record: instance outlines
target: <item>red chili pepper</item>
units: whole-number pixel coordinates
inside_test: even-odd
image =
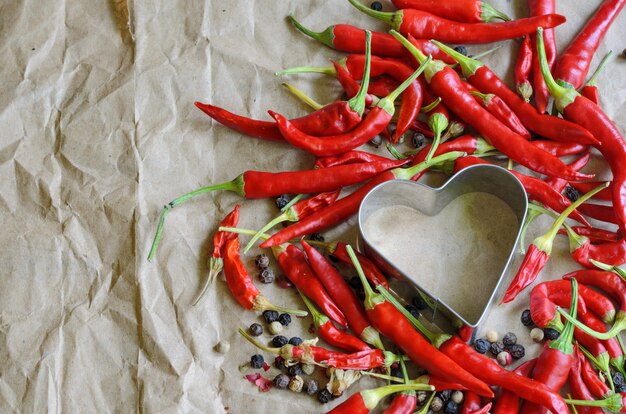
[[[246,269],[240,257],[239,250],[239,239],[236,237],[227,240],[225,245],[223,254],[224,266],[224,273],[227,284],[231,292],[240,305],[249,310],[260,312],[267,310],[275,310],[288,313],[299,316],[306,316],[307,312],[292,310],[272,305],[260,292],[255,286]]]
[[[574,327],[571,322],[566,324],[558,339],[552,341],[546,345],[538,358],[532,374],[533,379],[544,384],[550,389],[556,392],[560,390],[567,381],[568,376],[570,369],[574,362],[572,339],[574,331]],[[570,306],[570,315],[575,318],[577,313],[578,295],[577,282],[572,279],[571,284],[572,298]],[[525,403],[522,408],[521,413],[525,414],[536,413],[543,413],[547,412],[545,407],[532,403]]]
[[[276,173],[255,171],[250,170],[243,173],[230,182],[204,187],[178,197],[165,205],[161,215],[153,243],[148,257],[150,261],[156,250],[167,213],[175,207],[198,195],[217,190],[225,190],[232,191],[248,199],[264,198],[277,196],[283,194],[307,194],[331,191],[366,180],[388,169],[402,165],[406,161],[400,160],[389,160],[380,162],[343,165],[320,169],[290,172],[280,172]]]
[[[626,158],[626,144],[618,129],[597,105],[582,96],[574,90],[562,87],[555,82],[547,67],[540,29],[537,36],[538,49],[541,59],[541,69],[547,85],[554,98],[557,107],[564,116],[589,130],[602,144],[598,149],[603,155],[610,167],[613,175],[613,205],[618,219],[621,231],[626,231],[626,169],[622,166]]]
[[[383,398],[393,393],[411,390],[429,390],[432,388],[421,384],[402,384],[398,385],[391,385],[369,390],[364,390],[354,394],[330,411],[327,414],[368,414],[370,410],[374,409]]]
[[[609,358],[608,363],[604,363],[606,358],[602,355],[601,359],[597,359],[597,353],[592,352],[592,354],[596,360],[596,364],[604,370],[608,372],[608,364],[614,366],[619,371],[623,371],[624,361],[625,361],[623,352],[618,340],[614,338],[599,340],[577,328],[575,331],[575,336],[578,342],[591,352],[592,351],[591,340],[600,341],[602,345],[608,354]],[[598,318],[592,311],[579,314],[578,319],[585,325],[599,332],[607,332],[607,328],[603,321]],[[579,331],[580,335],[576,336]]]
[[[584,27],[561,54],[555,70],[555,77],[561,81],[570,84],[573,88],[578,89],[583,83],[588,71],[594,54],[609,28],[626,3],[626,0],[604,0],[602,4],[588,21]]]
[[[565,211],[571,204],[569,199],[555,190],[554,188],[547,183],[537,178],[519,173],[512,170],[510,172],[518,179],[524,188],[528,195],[529,199],[539,202],[559,213]],[[482,159],[471,156],[466,156],[456,160],[454,170],[455,173],[471,165],[484,164],[492,164]],[[571,218],[585,225],[590,225],[578,211],[574,210],[571,214]]]
[[[427,371],[444,379],[464,386],[482,396],[493,397],[493,393],[487,385],[469,373],[462,367],[441,353],[413,328],[411,324],[395,306],[383,298],[381,294],[376,294],[368,283],[357,259],[349,245],[347,249],[363,285],[365,292],[365,306],[366,312],[373,326],[383,335],[390,339],[396,346],[416,364]]]
[[[291,120],[294,124],[307,133],[321,136],[339,134],[350,130],[361,121],[361,116],[352,110],[346,101],[339,101],[325,106],[323,111],[316,111],[303,117]],[[237,115],[217,106],[195,102],[196,107],[218,122],[245,135],[266,140],[284,142],[285,140],[274,122],[257,120]]]
[[[208,263],[209,270],[209,274],[205,283],[193,303],[194,307],[200,300],[216,276],[222,271],[223,267],[222,251],[223,251],[226,241],[237,237],[236,233],[224,232],[217,230],[213,237],[213,251]],[[239,219],[240,206],[238,203],[233,210],[220,222],[220,227],[236,227]]]
[[[568,236],[570,243],[570,254],[578,263],[587,268],[596,268],[591,259],[612,266],[620,266],[626,262],[626,239],[621,239],[615,242],[608,242],[600,244],[591,244],[589,238],[568,231]]]
[[[555,156],[559,157],[579,154],[589,150],[589,145],[585,145],[576,143],[561,142],[548,140],[535,140],[530,142],[536,146],[545,151],[550,153]]]
[[[320,338],[325,341],[330,345],[350,352],[358,352],[371,349],[367,344],[356,337],[346,332],[337,329],[331,320],[320,312],[315,306],[301,291],[300,294],[304,302],[313,318],[315,328]]]
[[[594,396],[582,378],[582,368],[581,357],[584,358],[584,357],[576,345],[575,349],[576,357],[573,362],[574,362],[570,370],[568,378],[571,393],[573,398],[581,400],[595,400]],[[605,412],[599,407],[580,407],[576,410],[582,414],[601,414]]]
[[[609,51],[604,57],[590,78],[581,89],[580,92],[583,96],[590,100],[597,105],[599,105],[599,96],[598,89],[596,84],[597,78],[602,71],[606,66],[610,57],[612,56],[613,51]]]
[[[296,222],[308,216],[321,209],[334,203],[338,197],[341,191],[341,189],[331,192],[321,193],[313,197],[299,201],[286,209],[279,215],[273,219],[258,231],[250,240],[244,249],[245,254],[263,234],[273,227],[280,223],[287,221]]]
[[[317,276],[325,287],[346,318],[349,326],[352,331],[364,341],[380,349],[384,349],[379,334],[371,325],[364,310],[362,305],[351,288],[330,262],[320,253],[303,240],[301,243],[307,255],[310,264]],[[352,349],[356,351],[361,349]]]
[[[310,37],[335,50],[350,53],[364,53],[365,35],[365,30],[348,24],[338,24],[330,26],[321,32],[315,32],[305,27],[301,24],[292,16],[287,16],[291,23],[301,32]],[[386,33],[372,32],[372,54],[382,57],[407,57],[408,55],[405,48],[391,36]],[[422,39],[418,41],[419,47],[425,54],[433,56],[434,59],[442,60],[449,64],[455,63],[449,56],[442,52],[434,45],[427,40]]]
[[[623,225],[618,217],[616,210],[614,206],[602,205],[601,204],[585,203],[579,209],[580,212],[589,217],[596,220],[618,225],[619,226]]]
[[[565,22],[565,17],[555,14],[544,16],[538,16],[510,21],[490,24],[482,23],[461,23],[436,16],[427,12],[413,9],[406,9],[395,12],[386,12],[376,11],[355,0],[349,0],[352,5],[365,14],[385,22],[398,32],[411,35],[416,38],[437,39],[443,42],[461,44],[469,43],[474,44],[487,43],[516,38],[534,32],[538,27],[553,28]]]
[[[601,190],[602,186],[595,190],[582,196],[561,213],[555,221],[548,232],[543,235],[536,238],[530,246],[518,271],[506,292],[502,302],[507,303],[511,301],[525,288],[532,283],[543,268],[547,262],[551,254],[553,242],[560,228],[569,214],[575,209],[592,196],[596,192]]]
[[[530,141],[531,135],[529,131],[525,128],[519,119],[506,103],[496,95],[492,94],[483,94],[477,91],[470,91],[471,94],[478,98],[477,101],[495,117],[512,131]]]
[[[425,161],[429,161],[436,152],[442,138],[442,134],[449,125],[450,115],[448,110],[439,98],[439,103],[427,113],[427,124],[429,128],[433,133],[433,142],[425,158]],[[438,98],[435,97],[429,87],[424,85],[424,101],[425,105],[432,105]]]
[[[464,394],[464,398],[463,405],[461,409],[461,414],[470,414],[487,413],[491,407],[491,403],[490,403],[483,407],[480,396],[470,391],[466,391]]]
[[[503,389],[497,397],[495,403],[493,414],[516,414],[519,412],[520,398],[517,394],[505,389]],[[537,360],[533,359],[525,362],[518,367],[513,372],[516,374],[524,377],[528,377],[534,368]]]
[[[529,77],[532,65],[533,55],[533,49],[531,45],[530,36],[526,35],[523,39],[519,50],[514,72],[515,73],[516,87],[517,93],[528,103],[533,93],[532,85],[529,81]]]
[[[436,391],[453,390],[463,390],[467,391],[467,388],[464,386],[459,384],[444,380],[434,375],[425,374],[417,378],[414,382],[422,383],[432,385]]]
[[[314,166],[320,168],[326,168],[339,165],[343,165],[357,163],[363,163],[379,161],[389,161],[389,158],[363,151],[354,150],[339,155],[323,157],[317,159]]]
[[[604,181],[599,182],[597,181],[590,182],[572,182],[568,184],[583,194],[590,191],[598,186],[607,183]],[[609,182],[609,186],[595,195],[593,198],[600,200],[608,201],[612,201],[613,190],[612,186]]]
[[[435,0],[392,0],[392,2],[398,9],[415,9],[427,12],[453,21],[471,23],[486,23],[495,18],[507,21],[511,20],[507,15],[497,10],[487,3],[480,0],[458,0],[443,2]]]
[[[316,304],[317,304],[328,317],[342,326],[347,327],[347,323],[346,318],[327,292],[307,262],[305,254],[293,244],[289,244],[285,247],[279,245],[272,250],[278,261],[279,265],[289,280],[301,291]]]
[[[611,390],[597,374],[591,365],[589,361],[578,347],[576,347],[576,356],[580,365],[580,374],[585,384],[593,395],[597,398],[606,398],[611,394]]]
[[[366,256],[356,251],[354,251],[364,272],[368,281],[375,287],[381,285],[386,288],[388,288],[388,282],[385,276],[373,262]],[[352,265],[352,261],[347,251],[347,243],[335,241],[325,245],[325,250],[330,254],[345,263]]]
[[[276,233],[260,245],[261,248],[271,247],[285,242],[294,238],[320,231],[338,224],[350,217],[357,212],[361,202],[370,190],[379,184],[383,182],[395,179],[408,179],[421,172],[433,165],[461,156],[463,153],[455,152],[451,152],[432,159],[430,164],[423,163],[417,164],[407,169],[399,168],[382,173],[375,177],[355,191],[347,196],[340,199],[333,204],[282,230]]]
[[[596,145],[600,142],[585,128],[557,117],[544,114],[539,114],[533,106],[525,102],[514,92],[492,71],[481,62],[458,53],[451,48],[445,47],[444,51],[452,56],[459,64],[466,79],[483,93],[492,93],[500,97],[518,116],[526,128],[542,136],[556,141],[571,142]]]
[[[574,176],[573,180],[584,179],[588,175],[575,172],[570,169],[557,158],[535,147],[519,135],[514,133],[478,104],[465,88],[462,81],[456,72],[441,62],[436,62],[427,63],[426,79],[434,93],[438,95],[447,106],[455,109],[459,117],[477,130],[483,137],[500,151],[519,163],[538,172],[559,177]],[[422,62],[427,58],[411,45],[409,41],[396,32],[391,31],[392,35],[397,38]],[[448,47],[436,41],[436,43],[442,50],[448,51]]]
[[[586,153],[567,165],[571,168],[577,171],[579,171],[586,166],[591,157],[590,151],[587,151]],[[545,179],[546,184],[547,183],[560,193],[564,190],[568,183],[568,181],[561,178],[555,177],[549,177]]]
[[[408,78],[390,95],[380,100],[354,129],[347,133],[321,138],[307,134],[295,127],[291,122],[281,115],[270,111],[271,115],[276,119],[278,126],[285,139],[293,145],[317,156],[333,155],[351,150],[365,143],[381,132],[389,123],[394,114],[395,108],[393,103],[397,96],[415,80],[423,70],[423,66],[418,69]]]
[[[609,242],[615,242],[619,241],[622,237],[616,233],[606,230],[598,228],[582,226],[571,226],[571,229],[577,234],[589,238],[591,243],[595,244]],[[567,234],[567,231],[563,229],[559,230],[559,234]]]
[[[539,113],[545,113],[550,96],[549,92],[541,74],[539,59],[535,52],[532,62],[533,85],[535,105]],[[530,16],[548,15],[556,12],[554,0],[528,0]],[[557,48],[553,29],[546,29],[544,32],[544,40],[546,48],[546,53],[550,70],[553,71],[556,61]],[[536,49],[536,43],[535,34],[531,35],[532,47]]]
[[[411,390],[409,391],[405,391],[401,393],[396,395],[393,399],[392,403],[386,408],[383,414],[412,414],[417,405],[417,397],[415,391]]]
[[[345,68],[340,64],[334,61],[331,61],[337,78],[349,99],[357,95],[360,88],[360,84],[355,80],[352,77],[346,68]],[[371,79],[368,88],[368,93],[365,99],[365,106],[367,107],[371,106],[374,100],[370,93],[371,83]]]

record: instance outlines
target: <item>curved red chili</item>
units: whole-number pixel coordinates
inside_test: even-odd
[[[415,9],[425,11],[430,13],[453,21],[469,23],[485,23],[495,18],[507,21],[511,20],[507,15],[499,11],[492,6],[480,0],[459,0],[442,2],[437,0],[392,0],[392,2],[398,9]]]
[[[501,122],[514,132],[526,139],[531,140],[531,133],[525,128],[519,119],[503,100],[493,94],[485,94],[475,91],[470,91],[471,94],[478,98],[477,101],[495,117]]]
[[[573,142],[563,142],[547,140],[534,140],[530,142],[536,146],[545,151],[555,156],[559,157],[579,154],[589,150],[589,146],[587,145],[581,144]]]
[[[607,183],[603,181],[594,181],[590,182],[572,182],[568,184],[577,190],[581,193],[585,193],[590,191],[598,186]],[[611,183],[609,183],[608,187],[596,194],[593,198],[595,199],[607,201],[612,201],[613,193],[613,189]]]
[[[342,154],[318,158],[313,167],[326,168],[339,165],[343,165],[357,163],[363,163],[379,161],[389,161],[389,158],[363,151],[353,150]]]
[[[593,227],[579,226],[571,226],[571,229],[577,234],[589,238],[591,243],[595,244],[609,242],[615,242],[619,241],[622,237],[618,234],[614,232],[603,229]],[[559,234],[567,234],[567,231],[563,229],[559,230]]]
[[[411,390],[412,391],[405,391],[401,393],[396,395],[393,399],[391,404],[386,408],[383,414],[413,414],[414,410],[417,405],[417,397],[415,391]]]
[[[585,154],[579,157],[572,162],[568,164],[569,167],[577,171],[579,171],[586,166],[591,158],[591,152],[588,150]],[[547,177],[544,181],[554,188],[554,190],[560,193],[564,190],[568,183],[568,181],[561,178],[555,177]],[[579,208],[580,211],[580,205]]]
[[[526,35],[523,39],[519,51],[514,70],[516,85],[516,89],[519,95],[528,103],[533,93],[532,85],[529,80],[529,77],[532,65],[533,57],[533,49],[531,45],[530,36]]]
[[[355,250],[355,254],[365,274],[367,279],[372,285],[374,287],[381,285],[386,288],[388,288],[388,282],[385,276],[373,262],[368,257],[361,253]],[[328,243],[325,248],[327,252],[343,262],[352,265],[352,261],[347,251],[347,244],[343,242],[337,242]]]
[[[534,95],[535,105],[539,113],[545,113],[549,101],[550,95],[541,73],[538,55],[534,52],[532,62],[533,87]],[[529,10],[530,16],[548,15],[556,12],[555,0],[528,0]],[[556,62],[557,48],[553,29],[546,29],[544,32],[544,40],[549,68],[552,72]],[[533,49],[536,49],[536,40],[534,34],[530,36]]]
[[[561,81],[569,84],[576,89],[580,88],[584,81],[594,54],[609,28],[626,3],[626,0],[604,0],[593,16],[587,22],[583,28],[560,55],[555,71],[555,78]]]
[[[577,346],[575,349],[577,359],[580,364],[580,374],[585,384],[593,395],[597,398],[606,398],[611,394],[611,390],[597,374],[591,365],[589,361]]]
[[[589,389],[582,376],[582,366],[581,357],[584,358],[584,357],[576,345],[575,350],[575,357],[568,376],[568,381],[573,398],[580,400],[595,400],[593,393]],[[605,412],[600,407],[588,407],[580,406],[576,410],[583,414],[601,414]]]
[[[493,414],[516,414],[519,412],[520,398],[517,394],[505,389],[503,389],[497,397],[495,403]],[[525,377],[529,377],[536,363],[536,358],[525,362],[515,369],[513,372],[518,375]]]
[[[195,306],[203,296],[215,277],[222,271],[223,267],[222,251],[224,248],[227,241],[237,237],[237,233],[225,232],[218,230],[213,237],[213,250],[208,263],[209,273],[205,282],[198,295],[191,305]],[[240,206],[238,203],[233,210],[220,222],[219,227],[236,227],[238,223],[240,210]],[[147,257],[150,259],[150,255]]]
[[[469,43],[473,44],[488,43],[520,37],[535,31],[538,27],[553,28],[565,22],[565,17],[557,14],[538,16],[511,21],[495,23],[465,23],[457,22],[436,16],[427,12],[413,9],[406,9],[393,12],[386,12],[376,11],[355,0],[349,0],[352,5],[365,14],[388,23],[395,30],[404,34],[409,34],[416,38],[435,39],[448,43],[464,44]]]
[[[368,414],[371,410],[375,408],[382,399],[387,396],[394,393],[410,390],[418,390],[431,389],[431,388],[422,384],[401,384],[397,385],[390,385],[370,390],[364,390],[356,393],[327,413],[328,414]]]

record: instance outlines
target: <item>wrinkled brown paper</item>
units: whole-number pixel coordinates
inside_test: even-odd
[[[193,101],[209,102],[258,119],[268,119],[267,108],[295,117],[309,110],[282,88],[281,82],[288,81],[324,103],[338,98],[340,89],[333,79],[318,74],[276,78],[275,70],[298,65],[328,65],[328,58],[342,56],[300,34],[284,20],[291,13],[315,31],[335,23],[349,23],[382,31],[387,27],[353,9],[346,1],[234,1],[104,2],[24,1],[3,4],[0,45],[4,58],[0,73],[3,85],[0,95],[0,206],[2,225],[0,235],[0,412],[267,412],[282,413],[323,411],[315,398],[276,390],[263,394],[245,380],[239,368],[256,351],[235,332],[260,318],[244,310],[232,299],[223,282],[218,279],[197,308],[190,305],[207,274],[206,259],[218,221],[240,201],[242,205],[240,227],[258,228],[276,213],[272,200],[245,201],[227,192],[204,195],[172,211],[166,220],[164,236],[153,263],[145,260],[163,203],[203,185],[228,181],[249,168],[276,171],[310,167],[313,158],[285,145],[246,138],[215,123],[194,107]],[[626,59],[615,57],[598,80],[604,108],[624,133],[626,128]],[[600,2],[558,2],[557,11],[567,16],[569,23],[557,29],[557,41],[563,47]],[[519,312],[528,305],[525,293],[511,305],[495,308],[484,326],[504,332],[512,329],[525,341],[526,329],[519,324]],[[511,40],[483,60],[511,81],[511,66],[519,43]],[[560,237],[542,278],[551,279],[577,267],[567,257],[567,241]],[[594,66],[611,47],[618,55],[626,45],[626,19],[620,16],[596,55]],[[274,303],[303,308],[293,294],[274,285],[259,287]],[[491,4],[514,16],[526,16],[525,2],[498,0]],[[354,242],[354,219],[325,236]],[[308,337],[309,318],[290,325],[284,335]],[[229,353],[219,354],[212,349],[221,339],[232,343]],[[254,249],[244,260],[253,276]],[[374,381],[366,378],[350,390],[373,386]],[[545,220],[532,227],[539,235],[549,222]],[[469,47],[471,53],[480,53],[493,45]],[[262,375],[275,376],[274,369]]]

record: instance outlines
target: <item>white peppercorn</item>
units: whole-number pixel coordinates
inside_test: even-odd
[[[490,343],[497,342],[499,338],[497,332],[493,330],[491,330],[486,333],[486,338]]]
[[[315,366],[311,364],[304,364],[304,362],[301,366],[303,373],[307,375],[312,375],[315,369]]]
[[[430,410],[431,410],[434,412],[439,412],[443,407],[443,401],[438,397],[434,397],[431,402],[430,406]]]
[[[280,322],[276,321],[272,322],[271,322],[269,326],[269,330],[271,334],[275,335],[282,332],[283,328],[282,324]]]
[[[535,342],[539,342],[543,341],[544,337],[544,333],[543,329],[539,328],[533,328],[530,332],[530,336],[533,341]]]
[[[226,353],[229,351],[230,347],[230,343],[227,341],[226,340],[222,340],[217,344],[215,345],[214,350],[219,353]]]
[[[464,395],[462,391],[455,390],[451,395],[451,400],[457,404],[461,404],[462,403],[464,399]]]
[[[304,384],[303,378],[297,375],[293,377],[292,377],[289,383],[289,389],[292,391],[297,392],[301,392]]]
[[[506,366],[510,364],[512,360],[512,357],[510,353],[506,351],[503,351],[498,354],[496,360],[497,358],[498,363],[503,366]]]

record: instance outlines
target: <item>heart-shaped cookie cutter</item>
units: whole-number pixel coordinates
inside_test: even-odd
[[[526,216],[528,201],[525,190],[517,178],[506,169],[493,165],[475,165],[464,169],[453,176],[441,187],[435,188],[419,183],[407,180],[396,180],[383,183],[372,189],[362,201],[358,215],[358,228],[359,244],[370,258],[387,274],[401,280],[409,282],[423,298],[430,308],[429,316],[422,314],[430,321],[444,330],[459,329],[464,326],[475,330],[486,314],[495,297],[500,293],[502,281],[517,245]],[[458,312],[438,297],[420,286],[419,278],[405,273],[388,260],[375,246],[369,243],[363,229],[365,221],[376,211],[382,208],[393,206],[407,206],[429,216],[435,216],[446,206],[459,196],[475,192],[487,193],[497,197],[510,207],[518,222],[517,231],[513,245],[501,271],[498,275],[480,275],[479,281],[489,276],[497,279],[494,287],[477,319],[468,321]],[[474,278],[473,283],[478,282]],[[444,315],[445,319],[439,318]]]

